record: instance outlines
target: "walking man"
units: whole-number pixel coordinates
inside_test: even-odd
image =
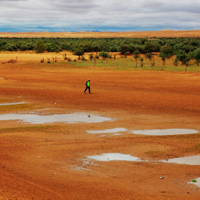
[[[86,84],[86,89],[85,87],[84,94],[87,90],[87,88],[90,94],[90,80],[87,80],[85,86]]]

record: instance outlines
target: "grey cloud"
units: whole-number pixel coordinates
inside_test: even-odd
[[[148,12],[148,11],[150,12],[151,11],[157,13],[169,12],[169,14],[172,12],[182,12],[195,13],[193,12],[199,13],[200,7],[200,2],[190,0],[183,1],[185,0],[179,1],[175,1],[177,2],[171,1],[165,1],[167,2],[156,0],[149,0],[151,1],[144,2],[143,5],[143,9]]]
[[[50,7],[51,7],[56,10],[62,10],[76,12],[77,10],[81,11],[80,10],[84,12],[85,11],[90,11],[88,10],[93,9],[97,7],[97,4],[92,0],[75,0],[71,1],[67,0],[65,1],[63,0],[57,1],[54,0],[50,2]]]
[[[29,1],[27,0],[0,0],[0,2],[7,2],[12,1],[16,2],[21,1]]]
[[[178,27],[185,26],[186,21],[188,27],[200,27],[199,18],[200,2],[197,0],[180,0],[176,2],[173,0],[123,0],[125,1],[117,0],[50,0],[6,0],[8,1],[0,0],[0,17],[1,19],[0,24],[7,24],[19,26],[23,24],[23,26],[43,26],[53,27],[57,28],[70,27],[82,27],[90,25],[91,29],[96,29],[92,27],[100,26],[113,27],[113,26],[122,27],[159,27]]]
[[[167,9],[168,11],[179,12],[195,13],[200,13],[200,3],[196,4],[192,4],[182,5],[177,5],[177,7],[175,3],[175,6],[170,8],[171,7],[167,7]]]
[[[162,1],[149,0],[149,1],[144,2],[142,5],[144,8],[153,9],[160,9],[161,8],[166,4]]]

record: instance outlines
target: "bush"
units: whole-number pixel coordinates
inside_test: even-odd
[[[45,45],[43,41],[42,40],[38,40],[35,44],[35,49],[37,53],[43,53],[45,50]]]
[[[103,51],[99,53],[99,56],[103,58],[103,59],[108,58],[109,54],[106,52]]]
[[[94,58],[93,54],[90,54],[89,56],[90,60],[94,59]]]
[[[45,45],[45,49],[49,52],[56,52],[58,47],[55,45],[51,43],[49,43]]]
[[[167,44],[166,44],[162,46],[160,50],[160,54],[163,55],[165,55],[166,58],[170,58],[173,54],[172,48]]]
[[[83,57],[80,59],[83,61],[88,61]]]
[[[99,55],[97,55],[96,54],[95,59],[99,59]]]
[[[123,55],[127,54],[130,50],[130,46],[126,44],[121,44],[119,48],[119,53],[120,51],[122,55]]]
[[[145,42],[144,49],[146,53],[153,52],[159,52],[160,50],[160,45],[158,41],[148,40],[150,41]]]
[[[187,65],[191,58],[190,56],[192,55],[186,53],[184,50],[179,50],[181,51],[176,52],[176,56],[178,60],[182,62],[182,65],[185,65],[183,64]]]
[[[200,48],[196,49],[192,54],[192,56],[196,61],[197,65],[199,66],[200,60]]]
[[[78,60],[82,59],[79,57],[84,55],[84,50],[78,47],[78,48],[75,49],[74,54],[75,55],[79,56]]]

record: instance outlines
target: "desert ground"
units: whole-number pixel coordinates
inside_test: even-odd
[[[47,64],[39,62],[43,55],[38,54],[32,55],[16,53],[17,54],[0,54],[0,147],[0,200],[7,200],[198,200],[200,195],[200,188],[193,184],[187,183],[200,177],[200,165],[181,164],[160,162],[160,160],[199,155],[200,151],[200,137],[199,133],[194,134],[158,136],[137,134],[127,131],[115,133],[93,134],[87,132],[119,128],[130,130],[179,129],[192,129],[200,132],[200,72],[163,71],[132,69],[119,70],[112,68],[88,66],[84,67],[77,67],[71,64],[67,64],[60,60],[56,63]],[[61,122],[38,124],[27,123],[17,119],[9,120],[3,120],[2,116],[6,114],[34,114],[48,117],[57,114],[72,114],[74,113],[85,113],[91,120],[96,115],[108,118],[112,120],[96,123],[69,123]],[[98,161],[87,157],[105,153],[116,153],[127,154],[142,159],[137,161]],[[85,83],[87,79],[91,79],[91,94],[84,94]],[[18,57],[17,63],[8,63],[4,61]],[[48,53],[47,57],[53,55]],[[4,103],[14,103],[9,105]]]
[[[136,38],[151,37],[149,38],[155,37],[159,38],[160,37],[196,37],[200,38],[200,30],[161,30],[159,31],[139,31],[131,32],[133,31],[127,32],[18,32],[14,33],[8,32],[0,32],[0,37],[5,38],[3,37],[8,37],[13,38],[11,37],[28,38],[39,38],[43,37],[62,38],[111,38],[125,37],[130,38]]]

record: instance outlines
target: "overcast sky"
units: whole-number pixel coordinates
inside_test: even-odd
[[[180,30],[189,30],[200,29],[200,0],[0,0],[0,32],[11,31],[11,32],[24,31],[96,31],[94,30],[103,31],[126,31],[161,30],[165,29]]]

